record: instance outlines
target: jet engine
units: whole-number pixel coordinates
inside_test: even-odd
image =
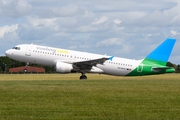
[[[57,62],[56,65],[55,70],[57,71],[55,72],[62,73],[70,73],[71,71],[72,70],[73,70],[72,64],[65,63],[61,62]]]

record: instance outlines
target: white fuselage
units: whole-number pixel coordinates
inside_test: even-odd
[[[7,50],[6,52],[6,56],[12,59],[19,61],[26,62],[43,65],[50,66],[55,66],[57,62],[62,62],[70,64],[72,64],[76,62],[85,61],[87,61],[101,58],[105,57],[107,58],[112,56],[108,56],[95,54],[85,52],[81,52],[63,49],[50,47],[44,46],[35,45],[31,44],[24,44],[22,45],[17,45],[16,48]],[[116,57],[115,57],[111,60],[113,61],[109,60],[105,61],[104,64],[98,64],[95,66],[103,71],[102,74],[106,74],[113,75],[122,76],[126,75],[135,69],[142,61],[143,60],[135,60],[127,59]]]

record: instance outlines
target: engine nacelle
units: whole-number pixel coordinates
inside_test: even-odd
[[[73,70],[72,64],[65,63],[61,62],[57,62],[56,65],[56,69],[55,67],[56,72],[61,73],[70,73],[71,71],[72,70]]]

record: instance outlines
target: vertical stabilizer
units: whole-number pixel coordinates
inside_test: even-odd
[[[149,75],[156,74],[171,73],[175,71],[174,68],[167,67],[166,65],[173,48],[176,41],[176,39],[174,39],[168,38],[153,51],[139,64],[137,68],[135,68],[132,72],[127,75],[128,76],[134,76]]]
[[[161,61],[166,62],[168,61],[170,55],[176,41],[176,39],[173,39],[169,38],[167,39],[160,45],[152,52],[151,52],[146,58],[153,60]]]

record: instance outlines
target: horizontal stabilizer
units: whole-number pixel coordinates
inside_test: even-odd
[[[175,69],[172,67],[163,67],[159,68],[155,67],[152,67],[152,71],[157,72],[164,70],[171,69]]]

